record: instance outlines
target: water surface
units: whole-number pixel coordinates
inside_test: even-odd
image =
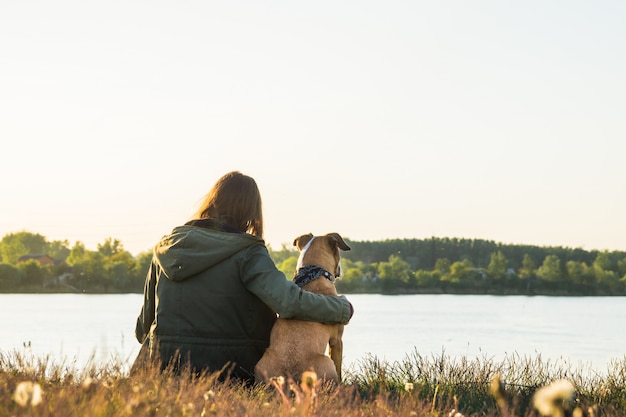
[[[414,353],[425,356],[445,354],[454,357],[476,357],[502,360],[508,355],[536,357],[540,355],[545,360],[566,362],[576,367],[590,367],[602,373],[613,359],[623,359],[626,352],[626,320],[625,297],[573,297],[454,295],[412,295],[396,296],[355,294],[347,296],[355,308],[355,315],[344,331],[344,367],[358,366],[359,362],[372,356],[389,361],[401,360]],[[82,366],[91,360],[101,364],[110,361],[131,362],[140,347],[134,336],[134,326],[142,301],[140,294],[106,295],[64,294],[0,294],[0,352],[26,352],[37,357],[49,355],[50,360]]]

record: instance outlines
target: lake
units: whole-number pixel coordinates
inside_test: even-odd
[[[367,294],[347,295],[355,308],[355,315],[344,331],[344,367],[348,369],[373,356],[390,362],[403,359],[415,353],[425,356],[469,357],[492,358],[498,361],[514,354],[570,364],[573,368],[588,369],[604,374],[612,359],[624,359],[626,352],[626,297],[566,297],[462,295],[410,295],[394,296]],[[135,321],[142,302],[142,294],[104,295],[69,294],[0,294],[0,353],[18,351],[38,358],[48,356],[52,362],[82,367],[91,361],[100,364],[114,361],[131,364],[140,346],[134,337]]]

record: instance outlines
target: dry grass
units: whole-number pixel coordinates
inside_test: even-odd
[[[545,362],[539,358],[511,357],[500,363],[487,358],[454,360],[444,355],[425,358],[414,352],[401,362],[387,363],[372,357],[364,358],[355,369],[347,370],[343,385],[335,389],[323,386],[313,373],[306,375],[302,384],[288,383],[289,389],[281,390],[278,386],[246,386],[240,383],[218,381],[215,374],[175,376],[171,373],[145,369],[129,377],[126,364],[113,363],[106,366],[90,366],[79,370],[63,364],[55,364],[47,358],[27,358],[17,353],[0,354],[0,416],[250,416],[360,416],[413,416],[452,417],[456,415],[475,416],[540,416],[533,405],[533,397],[538,390],[545,387],[537,396],[551,415],[604,416],[626,415],[626,359],[612,363],[608,375],[598,375],[573,369],[566,364]]]

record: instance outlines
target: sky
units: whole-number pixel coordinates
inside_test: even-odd
[[[302,234],[336,232],[351,240],[445,237],[492,240],[505,243],[626,251],[626,3],[619,1],[368,1],[227,1],[161,0],[141,1],[23,0],[0,3],[0,237],[24,230],[44,235],[48,239],[82,243],[93,250],[108,238],[118,239],[133,255],[151,249],[161,236],[189,219],[201,199],[220,176],[233,169],[256,179],[263,198],[266,240],[275,250]]]

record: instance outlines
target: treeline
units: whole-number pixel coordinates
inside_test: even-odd
[[[476,239],[434,238],[427,239],[399,239],[380,241],[353,241],[346,239],[352,250],[342,253],[343,277],[337,283],[338,291],[345,293],[457,293],[579,295],[626,295],[626,251],[604,251],[508,244]],[[94,250],[89,250],[80,241],[71,247],[67,241],[47,241],[44,236],[26,231],[5,235],[0,242],[0,292],[76,291],[81,292],[141,292],[151,258],[151,252],[147,251],[135,256],[126,251],[119,240],[108,238]],[[269,250],[279,269],[290,279],[294,274],[299,252],[283,245],[280,250]]]
[[[347,293],[367,292],[376,293],[431,293],[585,295],[626,295],[626,252],[575,249],[564,247],[545,247],[497,243],[493,241],[475,239],[433,238],[427,239],[397,239],[381,241],[347,241],[353,250],[342,253],[343,278],[336,283],[339,291]],[[298,253],[284,248],[274,254],[280,269],[290,276],[295,267]]]
[[[48,241],[43,235],[27,232],[6,234],[0,242],[0,292],[87,292],[92,293],[141,292],[151,259],[151,252],[147,251],[135,257],[125,249],[119,240],[108,238],[94,250],[88,250],[82,242],[78,242],[70,248],[69,241]]]

